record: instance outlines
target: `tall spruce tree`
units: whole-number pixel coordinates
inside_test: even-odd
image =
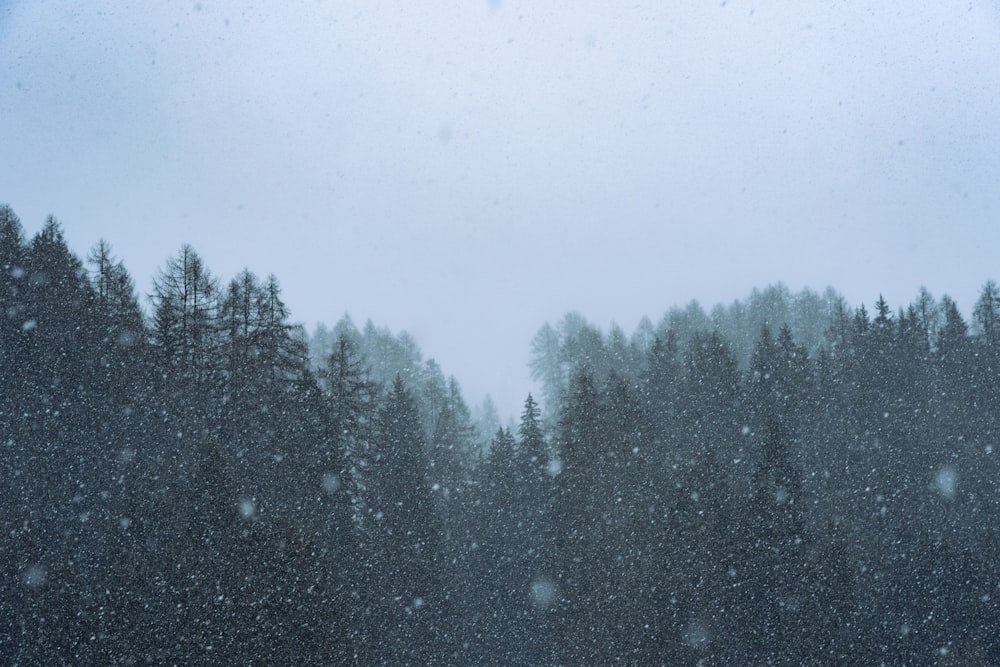
[[[371,525],[365,535],[367,582],[362,599],[370,614],[367,641],[373,652],[367,659],[389,664],[428,664],[447,654],[451,638],[446,626],[447,598],[441,577],[444,567],[440,524],[434,507],[433,486],[428,469],[426,446],[416,401],[398,376],[378,413],[372,445],[372,460],[365,479],[366,506],[371,514]]]
[[[600,395],[592,375],[580,369],[572,378],[567,398],[560,413],[557,439],[559,475],[554,479],[553,523],[559,587],[554,620],[559,639],[558,660],[567,663],[601,662],[610,648],[610,629],[605,622],[607,609],[604,593],[605,582],[597,574],[606,571],[606,548],[612,527],[608,523],[609,491],[603,474],[607,456],[602,440]]]

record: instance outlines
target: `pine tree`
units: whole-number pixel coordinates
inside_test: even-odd
[[[987,348],[992,349],[1000,345],[1000,289],[994,281],[990,280],[983,286],[980,296],[975,305],[973,313],[974,330]]]
[[[219,364],[219,289],[216,281],[192,247],[185,244],[175,257],[170,259],[154,280],[154,292],[152,298],[154,310],[154,341],[159,352],[164,371],[177,381],[193,387],[207,389],[206,383],[214,380]]]
[[[546,416],[551,417],[560,403],[567,384],[568,378],[562,355],[562,345],[559,335],[551,325],[547,323],[535,334],[531,342],[531,360],[529,364],[532,379],[541,383],[542,398],[551,413]]]
[[[994,281],[990,280],[984,286],[974,309],[973,329],[978,335],[977,339],[979,352],[978,359],[973,376],[973,399],[976,405],[1000,405],[1000,289]],[[984,442],[997,442],[1000,438],[1000,416],[988,412],[979,416],[975,419],[979,437]]]
[[[605,623],[602,576],[608,565],[604,551],[611,529],[606,520],[610,494],[602,474],[607,459],[602,441],[600,395],[590,374],[579,370],[571,381],[569,393],[560,414],[557,440],[560,472],[554,481],[553,518],[559,589],[554,619],[560,641],[559,660],[566,663],[599,662],[608,647],[610,630]]]
[[[372,461],[364,480],[367,506],[371,522],[365,534],[369,585],[363,593],[363,601],[371,610],[378,625],[368,627],[376,661],[397,664],[427,664],[448,645],[446,598],[439,575],[443,568],[440,524],[435,513],[432,484],[428,471],[423,428],[415,399],[398,377],[378,413],[372,447]]]
[[[360,525],[364,522],[365,512],[364,476],[371,463],[371,441],[375,420],[376,401],[379,391],[378,385],[370,379],[369,368],[353,337],[342,331],[337,337],[325,366],[318,376],[324,391],[328,413],[329,437],[319,465],[328,484],[343,485],[343,490],[351,504],[353,521]]]
[[[481,503],[478,515],[478,547],[474,552],[474,571],[479,573],[472,590],[477,603],[462,615],[475,619],[481,661],[490,662],[500,655],[510,664],[542,664],[549,658],[548,614],[551,603],[539,589],[547,586],[551,579],[544,560],[549,553],[543,531],[544,497],[539,497],[538,479],[533,468],[525,465],[527,457],[523,440],[519,443],[508,429],[499,429],[492,440],[488,456],[482,468],[480,489]],[[538,408],[532,403],[532,412]]]
[[[942,298],[942,309],[944,313],[944,323],[939,333],[936,346],[941,359],[945,359],[951,354],[962,348],[966,342],[968,332],[968,328],[955,302],[947,295]]]
[[[26,361],[28,332],[34,327],[28,310],[27,250],[20,221],[9,205],[0,205],[0,310],[0,376],[6,380],[0,384],[0,427],[13,438],[20,422],[16,404],[27,393],[27,388],[21,384],[29,369]]]
[[[517,481],[516,508],[519,519],[519,530],[524,551],[523,570],[531,573],[536,582],[548,582],[553,575],[554,562],[553,513],[552,500],[553,487],[561,462],[552,460],[543,426],[540,407],[530,393],[525,400],[518,431],[519,440],[515,452],[515,477]],[[547,604],[536,604],[536,620],[541,632],[547,631]]]
[[[518,475],[528,482],[540,487],[547,476],[548,460],[548,454],[541,414],[541,409],[530,393],[525,400],[518,430],[518,437],[520,438],[518,463],[519,463]]]
[[[669,330],[664,333],[656,335],[648,356],[647,366],[643,396],[645,403],[644,412],[649,422],[650,437],[659,451],[667,452],[675,449],[669,445],[674,441],[676,423],[679,386],[682,374],[677,337],[673,330]]]
[[[677,425],[679,454],[685,458],[686,468],[693,476],[689,481],[697,486],[693,490],[706,499],[716,494],[726,494],[729,487],[736,483],[740,468],[731,463],[744,458],[741,430],[744,425],[738,414],[740,377],[735,359],[726,340],[717,332],[696,334],[685,352],[681,390],[681,399],[678,406],[679,419]]]
[[[813,618],[821,612],[814,598],[814,584],[807,557],[808,538],[805,532],[805,522],[800,508],[803,503],[800,474],[793,462],[793,453],[777,412],[765,417],[759,455],[754,474],[753,493],[742,532],[742,557],[734,566],[735,577],[743,582],[736,590],[736,628],[745,637],[751,654],[774,663],[795,663],[808,662],[816,649],[815,642],[803,642],[799,639],[811,628],[801,620],[803,616]]]
[[[453,499],[458,506],[463,502],[462,496],[471,478],[471,472],[478,461],[478,448],[476,444],[476,431],[471,418],[471,414],[462,396],[460,387],[454,377],[449,377],[446,388],[442,388],[442,393],[434,418],[430,441],[430,460],[435,481],[442,489],[443,500]]]

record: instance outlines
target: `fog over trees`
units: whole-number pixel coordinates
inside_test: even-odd
[[[228,281],[213,274],[190,245],[169,254],[145,297],[104,240],[83,261],[70,250],[54,218],[29,240],[11,208],[0,205],[0,640],[5,664],[350,664],[369,665],[1000,664],[1000,286],[985,282],[966,316],[951,298],[921,289],[911,304],[888,304],[873,284],[871,303],[849,305],[834,291],[793,293],[779,285],[753,290],[745,300],[706,311],[694,301],[628,333],[615,326],[603,331],[575,312],[540,327],[531,343],[531,370],[539,388],[510,423],[490,405],[469,407],[458,382],[422,353],[411,336],[345,318],[310,335],[290,319],[277,278],[244,271]]]

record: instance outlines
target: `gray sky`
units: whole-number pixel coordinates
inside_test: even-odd
[[[670,307],[696,298],[707,308],[779,280],[794,290],[834,286],[854,305],[873,302],[882,291],[893,307],[908,303],[924,284],[936,295],[950,293],[967,312],[984,281],[1000,274],[1000,3],[977,0],[900,3],[838,2],[380,2],[61,2],[0,0],[0,201],[10,204],[33,235],[50,212],[63,221],[71,245],[82,257],[101,237],[108,239],[145,294],[155,271],[186,242],[194,245],[215,275],[227,280],[242,268],[278,276],[295,321],[333,323],[347,311],[359,326],[367,319],[415,334],[425,353],[459,378],[472,404],[490,391],[504,414],[516,412],[530,384],[526,363],[531,338],[540,325],[574,308],[601,326],[615,320],[630,332],[644,313],[655,321]]]

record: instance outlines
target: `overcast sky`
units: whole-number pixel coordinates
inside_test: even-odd
[[[630,332],[644,313],[656,321],[668,308],[697,298],[707,308],[780,280],[793,290],[834,286],[854,305],[873,302],[881,291],[895,308],[912,300],[921,286],[954,296],[967,313],[983,282],[1000,274],[1000,3],[975,0],[902,3],[838,2],[398,2],[61,2],[0,0],[0,200],[14,207],[30,236],[51,212],[63,222],[71,247],[83,257],[100,237],[109,240],[145,295],[156,270],[185,243],[193,244],[214,274],[227,281],[242,268],[278,276],[295,321],[332,324],[344,314],[415,334],[425,353],[460,380],[472,404],[491,392],[504,414],[516,412],[530,385],[527,364],[530,339],[540,325],[575,309],[602,327],[615,320]]]

